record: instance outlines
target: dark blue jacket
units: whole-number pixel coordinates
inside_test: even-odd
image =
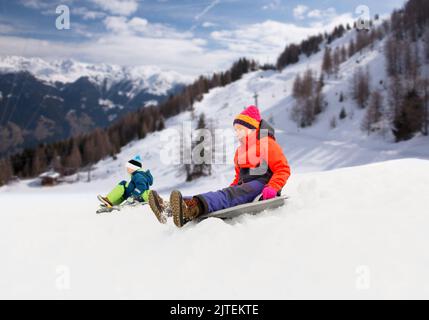
[[[131,176],[131,180],[127,185],[126,181],[124,185],[126,189],[125,192],[127,197],[133,196],[137,198],[142,196],[142,195],[145,191],[149,190],[151,185],[153,185],[153,177],[150,171],[136,170]],[[124,182],[120,183],[123,184]]]

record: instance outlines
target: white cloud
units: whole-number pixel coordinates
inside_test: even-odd
[[[156,65],[164,69],[169,69],[193,76],[208,72],[223,70],[239,57],[244,56],[257,59],[262,62],[274,62],[287,43],[299,42],[310,35],[314,35],[324,31],[331,31],[337,24],[353,21],[352,14],[336,15],[330,19],[327,13],[325,19],[315,19],[307,26],[302,26],[270,20],[260,23],[245,25],[233,30],[220,30],[212,32],[209,39],[196,38],[191,31],[184,32],[163,24],[152,23],[145,19],[137,17],[129,18],[125,16],[108,16],[104,18],[103,22],[107,32],[90,35],[83,25],[81,30],[74,30],[91,38],[77,43],[53,41],[46,41],[21,37],[0,36],[0,55],[21,55],[29,57],[35,56],[48,59],[73,58],[80,61],[98,63],[100,62],[131,66],[140,65]]]
[[[300,5],[294,8],[294,15],[296,19],[302,20],[306,18],[308,23],[309,28],[314,30],[317,33],[324,31],[332,31],[332,29],[340,24],[352,24],[354,21],[353,15],[350,13],[338,14],[335,8],[331,7],[323,10],[317,9],[311,9],[306,6]]]
[[[20,0],[20,3],[26,7],[34,9],[42,9],[46,8],[46,3],[43,2],[39,0]]]
[[[145,19],[137,17],[130,19],[125,17],[111,16],[112,17],[107,17],[104,21],[107,30],[114,32],[114,36],[127,35],[142,36],[150,38],[192,38],[192,33],[188,32],[180,32],[174,29],[163,24],[155,23],[150,23]]]
[[[102,20],[108,32],[96,35],[84,34],[93,39],[76,43],[40,40],[21,37],[0,36],[0,55],[20,55],[28,57],[40,57],[48,59],[71,58],[82,61],[95,63],[99,62],[123,65],[155,65],[165,69],[175,70],[184,74],[196,76],[203,72],[215,70],[222,70],[231,63],[233,58],[230,52],[223,50],[210,50],[205,39],[195,38],[191,32],[182,32],[163,24],[151,23],[145,19],[136,17],[129,19],[123,16],[111,16]],[[78,32],[85,33],[85,29],[82,29]]]
[[[321,18],[322,16],[322,12],[320,10],[316,9],[311,11],[310,11],[307,16],[311,18]]]
[[[149,24],[147,20],[142,18],[137,17],[133,17],[129,22],[129,25],[133,28],[137,30],[146,30]]]
[[[6,36],[0,36],[0,55],[18,55],[28,57],[40,57],[46,59],[63,59],[70,58],[85,62],[96,63],[107,63],[130,66],[155,65],[161,69],[174,70],[185,75],[197,76],[203,73],[224,70],[234,60],[239,57],[234,53],[224,50],[209,50],[206,46],[206,41],[202,39],[150,38],[122,34],[121,36],[111,35],[80,43],[58,42],[51,42],[34,39]]]
[[[306,6],[300,5],[294,8],[294,15],[296,19],[302,20],[308,18],[308,22],[310,27],[314,28],[333,27],[341,23],[348,23],[353,22],[352,15],[348,13],[339,15],[335,8],[331,7],[323,10],[317,9],[311,9]]]
[[[210,22],[205,22],[201,25],[205,28],[212,28],[217,26],[217,24]]]
[[[87,20],[92,20],[104,18],[106,15],[106,13],[98,11],[92,11],[85,7],[72,7],[71,10],[72,14],[75,14],[82,17],[82,19]]]
[[[327,31],[332,31],[334,27],[335,27],[341,24],[346,25],[348,22],[351,26],[355,20],[352,14],[348,13],[345,14],[337,15],[310,23],[310,26],[313,28],[318,29],[322,28]]]
[[[263,62],[269,60],[274,62],[287,43],[298,43],[309,36],[318,34],[325,31],[330,32],[336,25],[354,22],[352,14],[345,14],[332,17],[330,20],[316,21],[305,27],[298,26],[294,24],[286,23],[270,20],[260,23],[244,26],[234,30],[225,30],[212,32],[211,37],[219,44],[225,46],[227,50],[238,55],[255,58]]]
[[[83,24],[76,22],[72,22],[72,26],[71,27],[74,33],[83,36],[87,38],[92,38],[96,35],[87,29],[89,28],[84,24]]]
[[[331,19],[334,18],[337,14],[336,9],[331,7],[325,10],[320,10],[318,9],[312,10],[306,15],[310,18],[318,18],[316,19],[327,18]]]
[[[113,17],[107,17],[104,21],[105,26],[107,30],[112,31],[116,33],[128,33],[129,31],[129,26],[127,22],[127,18],[123,17],[111,16]]]
[[[310,8],[304,5],[297,5],[293,10],[293,14],[295,18],[300,20],[305,18],[305,14],[309,9]]]
[[[281,5],[281,0],[275,0],[271,1],[271,2],[267,4],[262,7],[263,10],[274,10],[278,9]]]
[[[212,32],[211,37],[219,43],[225,46],[231,52],[239,53],[239,55],[256,58],[265,61],[269,59],[273,62],[287,43],[298,42],[310,35],[319,32],[312,28],[300,27],[293,24],[286,24],[276,21],[268,20],[262,23],[248,25],[232,31],[228,30]]]
[[[14,31],[14,29],[11,25],[0,23],[0,34],[6,34]]]
[[[39,10],[44,9],[50,9],[50,11],[54,11],[57,6],[61,4],[66,5],[70,5],[72,4],[74,0],[63,0],[60,2],[56,0],[20,0],[19,2],[24,6],[28,8]]]
[[[113,14],[124,16],[128,16],[136,12],[138,8],[138,0],[91,0],[92,2],[104,10],[105,10]]]

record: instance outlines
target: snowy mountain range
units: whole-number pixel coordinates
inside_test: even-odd
[[[155,105],[163,101],[170,95],[178,91],[192,79],[173,72],[166,72],[155,67],[123,67],[112,65],[95,65],[68,60],[58,61],[47,61],[37,58],[26,58],[13,56],[0,58],[0,154],[10,153],[45,142],[53,142],[90,131],[98,127],[105,127],[126,113],[148,105]]]
[[[108,91],[114,85],[119,82],[128,81],[132,83],[133,87],[133,91],[140,91],[144,90],[149,93],[155,95],[166,95],[175,84],[180,84],[189,83],[193,78],[185,76],[173,71],[166,71],[154,66],[141,66],[133,67],[105,64],[92,64],[80,62],[70,59],[49,61],[39,58],[28,58],[15,56],[0,57],[0,74],[15,73],[25,71],[29,72],[36,78],[49,83],[54,83],[59,82],[65,84],[76,82],[79,78],[86,77],[91,81],[100,86],[105,86]]]

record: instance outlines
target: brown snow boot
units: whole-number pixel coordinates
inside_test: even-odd
[[[180,228],[184,226],[187,223],[193,220],[203,213],[203,211],[199,202],[198,199],[195,198],[183,200],[183,198],[180,191],[172,191],[170,198],[170,204],[173,216],[173,220],[176,226]]]
[[[163,200],[156,191],[152,190],[151,190],[149,194],[149,200],[148,198],[149,205],[151,209],[160,223],[164,224],[167,223],[167,214],[170,209],[169,206],[168,202]]]
[[[202,212],[199,202],[200,201],[196,198],[191,198],[193,199],[188,199],[184,200],[186,207],[185,211],[184,212],[184,217],[189,220],[192,220],[196,218],[201,215],[201,210]]]

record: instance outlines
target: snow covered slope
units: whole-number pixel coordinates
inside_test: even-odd
[[[94,195],[83,187],[66,186],[29,193],[3,193],[0,230],[2,263],[0,277],[0,298],[7,298],[211,298],[215,299],[348,298],[429,298],[429,254],[427,248],[427,232],[429,221],[427,210],[429,175],[429,161],[409,159],[375,164],[365,166],[311,174],[295,174],[288,185],[287,192],[292,198],[286,207],[254,217],[247,216],[228,222],[212,219],[177,230],[172,224],[159,225],[148,209],[130,209],[120,214],[97,216],[92,212],[95,208]],[[211,180],[211,187],[220,187],[222,183]],[[198,192],[201,187],[187,188],[188,192]]]
[[[324,90],[329,106],[312,128],[298,130],[288,115],[294,102],[291,93],[294,76],[310,67],[319,70],[323,53],[302,60],[299,64],[287,67],[282,73],[256,72],[229,86],[213,90],[194,106],[196,114],[204,112],[217,128],[230,128],[235,115],[252,102],[255,91],[259,93],[259,104],[265,118],[272,118],[277,131],[277,138],[291,164],[292,176],[284,191],[291,198],[286,207],[256,216],[245,216],[228,222],[212,219],[177,230],[172,224],[159,225],[147,207],[104,216],[95,216],[97,194],[106,192],[125,176],[124,163],[138,153],[142,155],[144,164],[155,176],[155,189],[167,196],[172,189],[179,188],[189,195],[224,187],[233,180],[232,163],[215,166],[213,176],[187,184],[176,166],[164,164],[160,158],[160,147],[166,131],[152,134],[123,148],[117,159],[105,159],[96,166],[91,183],[80,182],[41,190],[33,181],[23,181],[0,189],[2,205],[0,231],[0,252],[3,259],[0,275],[0,297],[75,298],[235,298],[239,299],[256,298],[429,298],[429,255],[426,249],[429,220],[427,213],[429,194],[429,137],[419,136],[410,141],[395,144],[389,135],[374,134],[369,137],[359,129],[363,114],[348,97],[342,105],[338,101],[339,92],[349,93],[348,81],[357,66],[368,66],[373,73],[374,87],[384,76],[384,59],[381,53],[382,43],[376,43],[374,51],[365,50],[341,66],[339,79],[328,79]],[[331,130],[328,123],[333,115],[338,115],[343,105],[350,116]],[[167,121],[166,126],[171,129],[190,119],[188,112]],[[332,45],[347,43],[351,36],[351,32]]]

